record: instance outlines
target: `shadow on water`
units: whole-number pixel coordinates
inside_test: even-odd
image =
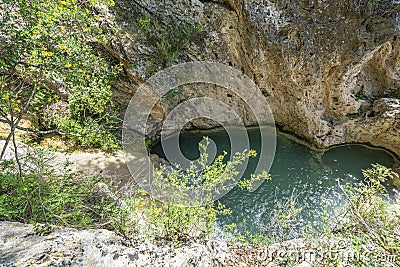
[[[342,184],[349,183],[353,184],[363,180],[362,169],[366,169],[375,163],[391,167],[395,163],[392,155],[382,150],[369,148],[362,145],[346,145],[333,148],[325,152],[319,152],[313,151],[282,136],[278,136],[276,152],[270,173],[272,177],[272,181],[265,181],[255,192],[249,192],[236,187],[220,200],[224,204],[232,210],[232,214],[218,217],[218,222],[222,230],[224,225],[235,223],[239,232],[248,231],[255,234],[279,235],[271,220],[275,211],[280,204],[284,203],[290,199],[295,199],[295,208],[301,208],[299,219],[290,238],[297,237],[311,226],[314,229],[319,230],[322,226],[321,214],[325,213],[329,216],[334,216],[334,210],[325,207],[324,203],[331,207],[338,207],[344,200],[340,197],[337,179]],[[206,132],[182,133],[180,137],[180,145],[182,153],[189,159],[195,159],[199,157],[198,144],[204,135],[212,138],[217,145],[217,153],[221,154],[224,150],[230,153],[230,141],[225,131]],[[258,129],[250,129],[248,132],[251,149],[260,150],[260,135]],[[246,177],[254,171],[258,158],[249,159],[249,164],[245,174]],[[152,148],[152,152],[164,157],[161,145],[157,144]],[[395,189],[389,185],[386,185],[390,194],[394,193]]]

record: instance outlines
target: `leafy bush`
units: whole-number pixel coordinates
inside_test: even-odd
[[[204,144],[199,143],[200,153],[199,159],[196,163],[192,162],[186,170],[182,170],[174,168],[167,170],[165,166],[161,166],[155,173],[155,181],[153,185],[156,192],[167,192],[171,200],[175,202],[185,201],[185,205],[200,205],[208,202],[212,200],[214,196],[226,192],[235,186],[239,173],[237,167],[245,162],[248,158],[255,157],[257,153],[255,150],[245,150],[242,152],[236,152],[233,156],[231,160],[225,160],[226,152],[216,157],[211,165],[207,165],[208,160],[207,148],[209,144],[208,137],[204,137]],[[255,181],[266,179],[270,179],[269,174],[265,171],[256,175],[251,175],[250,178],[239,181],[238,184],[241,188],[250,189]]]
[[[56,169],[52,166],[50,151],[39,149],[23,158],[22,175],[16,170],[14,161],[2,161],[0,179],[0,220],[21,221],[19,222],[45,224],[45,227],[39,227],[37,231],[45,233],[48,229],[47,225],[80,226],[91,227],[104,226],[115,231],[127,238],[136,237],[138,233],[144,233],[146,238],[162,238],[167,240],[180,241],[209,236],[215,229],[217,215],[225,215],[231,212],[221,204],[213,201],[212,196],[207,194],[202,196],[202,201],[192,206],[185,206],[162,202],[148,195],[141,188],[123,202],[122,197],[109,192],[105,195],[99,193],[98,184],[103,181],[95,177],[84,177],[79,173],[71,172],[68,162],[62,171]],[[202,149],[200,165],[204,167],[204,171],[199,177],[196,171],[198,166],[193,165],[185,172],[174,170],[166,171],[165,166],[156,171],[156,179],[162,184],[171,183],[182,192],[190,190],[211,190],[219,185],[223,191],[226,182],[232,182],[238,172],[235,168],[249,157],[255,157],[255,151],[246,151],[236,154],[232,161],[224,161],[224,155],[219,156],[211,165],[206,167],[208,138],[206,144],[200,144]],[[251,188],[252,183],[257,180],[271,178],[265,172],[238,183],[243,188]],[[169,186],[157,189],[170,190]],[[177,192],[162,191],[173,194]]]
[[[22,116],[27,113],[37,116],[39,112],[62,100],[68,102],[67,111],[64,116],[57,117],[47,125],[65,137],[70,137],[84,145],[91,145],[98,146],[108,149],[116,147],[117,140],[111,134],[119,124],[116,116],[118,111],[112,101],[111,82],[116,76],[119,71],[120,67],[107,61],[94,47],[110,41],[112,35],[104,31],[104,25],[109,25],[109,33],[115,30],[108,20],[107,7],[113,5],[113,0],[89,1],[79,1],[75,0],[67,1],[10,1],[4,0],[3,5],[9,12],[3,12],[0,21],[0,84],[1,88],[0,95],[0,120],[10,125],[12,135]],[[37,128],[29,130],[40,133]]]
[[[175,20],[168,18],[163,18],[155,14],[150,14],[140,7],[136,7],[132,13],[131,17],[133,24],[138,31],[134,33],[139,35],[140,41],[145,42],[152,50],[151,58],[147,62],[146,73],[149,77],[154,73],[164,68],[171,66],[179,60],[184,50],[188,43],[204,39],[206,32],[204,28],[199,24],[195,24],[182,20],[175,21]]]
[[[362,171],[365,178],[365,183],[360,183],[354,187],[347,186],[344,191],[347,201],[348,210],[346,223],[340,227],[342,235],[353,238],[353,248],[360,249],[370,248],[371,258],[375,258],[382,252],[394,255],[398,255],[400,251],[400,210],[392,207],[394,207],[386,193],[383,183],[388,179],[398,178],[398,174],[387,168],[376,163],[373,168]],[[360,245],[362,244],[369,245],[365,247]]]
[[[224,160],[226,153],[217,157],[211,164],[207,166],[208,156],[207,152],[207,147],[209,143],[207,136],[204,144],[200,143],[200,157],[197,163],[192,162],[188,169],[183,170],[177,169],[167,169],[164,165],[156,170],[154,175],[153,192],[161,193],[169,196],[167,202],[163,202],[152,197],[141,191],[131,200],[131,204],[137,211],[142,213],[146,222],[147,236],[154,238],[162,238],[177,241],[209,236],[215,229],[217,215],[229,215],[231,211],[217,201],[212,200],[214,195],[223,192],[234,185],[235,179],[238,174],[237,167],[250,157],[256,157],[256,152],[252,150],[234,154],[233,160]],[[262,179],[271,179],[267,172],[263,172],[240,181],[238,185],[244,189],[250,189],[255,181]]]
[[[314,232],[306,233],[303,240],[290,241],[280,245],[283,253],[274,258],[270,259],[277,266],[296,266],[305,261],[309,261],[310,266],[398,266],[398,257],[400,250],[400,200],[387,195],[383,184],[388,179],[398,178],[398,174],[380,164],[373,164],[372,168],[362,171],[366,181],[353,185],[348,183],[344,186],[338,184],[346,201],[341,207],[326,207],[334,211],[335,216],[325,218],[323,213],[323,220],[327,219],[327,228],[322,232]],[[256,245],[262,244],[258,240],[252,239]],[[286,223],[286,217],[282,217]]]
[[[400,212],[398,200],[389,197],[386,193],[383,183],[388,179],[398,178],[398,174],[387,168],[378,164],[373,164],[372,168],[362,171],[366,181],[353,185],[348,184],[342,188],[346,203],[341,209],[341,213],[334,218],[329,218],[333,224],[333,228],[327,230],[323,235],[331,240],[342,240],[347,246],[340,248],[354,257],[331,257],[326,264],[320,266],[393,266],[394,262],[387,262],[388,265],[384,265],[382,261],[385,258],[396,258],[400,251]],[[316,242],[320,248],[327,251],[332,250],[328,241],[317,234],[312,240],[316,238]]]
[[[178,24],[175,24],[169,21],[164,24],[158,20],[148,17],[144,19],[140,17],[139,23],[146,36],[146,40],[151,46],[154,52],[153,58],[148,62],[147,73],[149,75],[161,69],[172,65],[177,62],[186,45],[192,40],[203,34],[204,32],[203,28],[198,24],[194,25],[183,21]]]
[[[146,236],[151,239],[155,238],[157,239],[161,238],[166,240],[177,241],[186,241],[190,239],[206,237],[210,235],[215,228],[215,226],[217,215],[229,214],[230,210],[225,208],[221,203],[216,205],[213,201],[200,206],[196,206],[192,207],[173,204],[162,202],[146,195],[144,192],[141,198],[136,198],[136,202],[141,199],[140,203],[144,203],[143,207],[143,213],[146,223]]]
[[[106,197],[100,197],[97,191],[97,184],[102,180],[95,177],[84,177],[79,173],[72,172],[69,168],[70,163],[66,162],[64,170],[60,171],[52,168],[49,162],[51,156],[50,152],[42,149],[37,149],[25,158],[24,162],[29,165],[29,171],[25,171],[22,176],[17,172],[13,161],[2,161],[0,168],[0,220],[18,221],[26,223],[52,225],[93,227],[103,225],[111,229],[120,229],[120,223],[124,218],[119,208],[115,204],[113,200]]]

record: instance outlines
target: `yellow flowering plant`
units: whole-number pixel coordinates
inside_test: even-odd
[[[0,31],[2,35],[0,39],[0,82],[1,86],[0,99],[0,122],[10,125],[10,133],[7,139],[7,144],[12,140],[16,129],[27,130],[39,134],[51,131],[56,132],[83,145],[87,145],[111,149],[119,147],[113,132],[118,128],[117,109],[112,100],[111,83],[120,70],[120,66],[106,61],[91,43],[98,38],[104,43],[110,42],[116,28],[111,25],[103,32],[100,28],[101,19],[107,17],[103,7],[111,8],[115,2],[108,0],[84,1],[75,1],[44,0],[33,1],[23,0],[19,1],[3,0],[4,7],[14,12],[5,12],[0,21]],[[42,117],[51,106],[60,101],[64,102],[67,109],[61,117],[53,112],[52,116],[46,116],[45,124],[39,125],[40,129],[26,129],[18,125],[25,114]],[[5,148],[0,155],[0,160],[4,154]]]
[[[151,196],[141,198],[146,199],[146,208],[143,212],[149,224],[149,237],[162,237],[168,240],[180,241],[189,239],[209,236],[215,228],[217,215],[226,215],[232,212],[219,202],[214,200],[214,196],[231,189],[237,184],[240,188],[250,190],[256,180],[271,180],[271,176],[267,172],[263,172],[259,174],[253,174],[248,178],[242,178],[238,183],[239,166],[243,164],[250,158],[256,157],[257,153],[253,150],[245,150],[241,152],[236,152],[230,160],[226,159],[226,152],[216,157],[211,164],[207,164],[209,156],[207,150],[209,143],[208,137],[204,137],[205,144],[199,143],[200,153],[199,160],[195,163],[192,162],[188,168],[182,170],[178,168],[168,168],[164,165],[155,170],[152,186],[152,191],[167,195],[169,200],[163,198],[163,201],[158,200]]]

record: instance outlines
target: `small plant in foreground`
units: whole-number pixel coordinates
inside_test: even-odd
[[[42,149],[38,149],[30,152],[23,158],[24,164],[24,171],[22,176],[17,172],[14,161],[2,161],[0,167],[0,220],[18,221],[25,223],[32,223],[36,225],[49,225],[74,226],[94,227],[103,225],[114,230],[116,226],[114,218],[120,218],[121,214],[115,205],[113,200],[106,198],[101,198],[97,193],[96,188],[101,179],[94,177],[85,177],[79,173],[75,173],[70,170],[70,163],[66,163],[63,170],[57,170],[50,164],[51,156],[50,152]],[[51,229],[47,227],[36,227],[38,233],[46,233]]]
[[[387,194],[383,183],[388,179],[398,178],[398,174],[394,172],[390,169],[378,164],[373,164],[371,169],[363,170],[365,181],[354,186],[348,184],[343,187],[339,185],[343,192],[346,202],[344,213],[337,218],[338,220],[336,227],[326,234],[332,237],[341,238],[348,241],[351,245],[351,248],[356,256],[350,263],[359,266],[385,266],[381,260],[385,256],[389,257],[400,254],[400,212],[398,200],[392,199]],[[393,266],[398,266],[396,262],[387,264],[396,264]]]
[[[149,236],[153,238],[163,238],[169,240],[180,241],[192,238],[198,238],[205,237],[211,234],[215,229],[217,215],[225,215],[230,214],[230,210],[220,203],[213,200],[212,193],[219,192],[223,192],[217,190],[226,190],[234,186],[235,178],[239,173],[236,167],[250,157],[256,157],[256,152],[252,150],[236,153],[230,161],[224,161],[225,154],[217,156],[213,163],[207,166],[208,154],[206,153],[209,142],[207,137],[205,137],[205,144],[200,143],[200,157],[196,164],[192,162],[189,168],[185,170],[175,169],[167,169],[166,166],[161,166],[155,173],[155,178],[154,191],[177,197],[171,199],[179,202],[186,199],[189,206],[180,205],[163,202],[142,194],[141,199],[135,201],[137,206],[140,202],[142,212],[146,222]],[[253,175],[248,179],[241,181],[238,185],[243,188],[251,188],[254,181],[262,179],[270,179],[270,176],[265,172],[258,175]]]

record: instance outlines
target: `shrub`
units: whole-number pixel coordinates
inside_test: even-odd
[[[64,116],[60,116],[47,123],[55,131],[84,145],[91,145],[108,149],[116,147],[117,139],[112,136],[118,124],[117,116],[118,111],[112,101],[111,82],[116,76],[120,69],[119,65],[108,62],[94,47],[94,43],[101,44],[109,42],[112,36],[104,31],[104,25],[108,25],[111,33],[114,29],[108,21],[107,8],[113,4],[113,0],[89,1],[42,1],[6,1],[2,3],[9,12],[3,12],[0,22],[0,46],[1,50],[0,59],[0,120],[10,125],[10,137],[18,126],[22,116],[27,113],[37,116],[48,107],[62,100],[68,103],[68,109]],[[36,133],[47,132],[36,129],[27,129]]]
[[[146,69],[146,75],[150,76],[161,69],[168,67],[178,62],[182,55],[187,45],[191,42],[198,42],[205,38],[206,32],[202,25],[197,23],[191,23],[184,20],[179,20],[168,18],[164,18],[155,14],[150,14],[140,7],[136,7],[133,12],[132,23],[138,31],[134,34],[138,34],[139,40],[147,44],[151,48],[152,52],[151,57],[148,59]]]
[[[280,245],[283,253],[272,259],[273,263],[279,266],[292,266],[300,264],[304,261],[309,261],[310,266],[398,266],[398,257],[400,250],[400,217],[399,200],[388,196],[383,185],[384,181],[399,176],[391,170],[378,164],[373,164],[372,168],[362,171],[366,181],[353,185],[349,183],[344,186],[338,184],[342,191],[342,195],[346,201],[341,207],[326,207],[335,211],[333,216],[326,218],[322,215],[324,220],[328,219],[328,228],[324,228],[323,232],[312,232],[305,235],[304,240],[290,241]],[[252,240],[259,244],[258,240]]]
[[[118,223],[123,220],[122,214],[112,199],[100,197],[96,190],[98,182],[103,181],[96,177],[84,177],[79,173],[72,172],[69,168],[70,163],[66,163],[63,170],[57,170],[52,167],[49,162],[51,155],[49,151],[37,148],[34,152],[30,152],[24,159],[24,163],[30,168],[24,168],[24,172],[22,176],[17,172],[13,161],[2,161],[0,168],[0,220],[18,221],[25,223],[52,225],[57,225],[73,227],[79,226],[92,227],[104,225],[112,230],[121,228]]]
[[[217,201],[213,200],[214,193],[219,194],[233,186],[235,179],[238,174],[237,167],[250,157],[256,157],[256,152],[252,150],[235,154],[231,161],[224,160],[226,153],[216,157],[213,163],[207,166],[208,154],[206,153],[209,142],[207,136],[204,144],[200,143],[200,157],[197,163],[192,163],[189,168],[184,170],[176,169],[167,169],[163,166],[156,170],[154,176],[153,190],[160,193],[170,196],[169,202],[162,202],[144,193],[139,191],[132,203],[137,207],[140,206],[146,222],[147,236],[154,238],[162,238],[177,241],[209,236],[215,229],[217,215],[223,215],[230,214],[231,211]],[[262,179],[270,179],[270,177],[265,171],[257,175],[253,175],[248,179],[241,180],[238,185],[244,189],[250,189],[254,181]]]
[[[373,164],[372,168],[362,171],[366,181],[357,184],[354,186],[348,184],[342,188],[346,202],[343,212],[336,218],[330,219],[335,222],[335,227],[326,233],[327,236],[340,240],[345,240],[352,246],[346,250],[352,249],[355,256],[348,264],[353,264],[357,266],[381,266],[384,256],[394,256],[396,258],[400,251],[400,212],[397,200],[388,196],[383,183],[388,179],[392,179],[399,176],[390,169],[378,164]],[[329,264],[344,264],[343,259],[337,258]]]

